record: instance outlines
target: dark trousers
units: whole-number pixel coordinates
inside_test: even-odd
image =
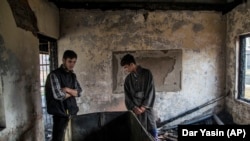
[[[158,141],[158,136],[156,124],[154,117],[154,114],[152,110],[149,109],[147,110],[143,113],[139,115],[137,115],[137,117],[143,126],[155,139],[155,141]]]
[[[69,120],[69,118],[65,117],[63,117],[53,116],[53,130],[52,137],[52,141],[64,141],[65,130],[68,124]]]

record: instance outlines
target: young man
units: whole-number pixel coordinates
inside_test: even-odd
[[[158,136],[157,132],[156,123],[154,116],[153,109],[155,98],[155,89],[154,84],[153,77],[150,70],[143,68],[139,65],[136,65],[136,62],[133,56],[129,54],[126,54],[121,60],[120,64],[129,74],[126,76],[124,84],[125,100],[125,104],[127,109],[133,111],[137,116],[137,117],[141,123],[150,134],[154,137],[156,141],[158,140]]]
[[[78,106],[77,105],[75,97],[80,97],[82,90],[82,89],[78,82],[75,74],[73,71],[73,69],[76,63],[77,59],[77,55],[74,51],[70,50],[66,50],[63,55],[62,62],[63,62],[60,67],[52,71],[47,77],[46,83],[45,86],[45,90],[47,106],[47,112],[52,115],[53,115],[53,126],[52,141],[63,141],[64,139],[65,130],[68,124],[69,119],[72,115],[76,115],[79,110]]]

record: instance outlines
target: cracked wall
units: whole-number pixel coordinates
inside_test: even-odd
[[[86,10],[78,9],[61,9],[60,13],[61,29],[61,37],[58,41],[59,51],[59,61],[62,57],[62,53],[67,49],[75,50],[79,55],[75,70],[79,80],[85,91],[82,97],[77,99],[80,109],[79,114],[104,111],[117,111],[126,110],[124,104],[124,96],[122,92],[114,94],[113,91],[113,73],[112,60],[114,52],[155,51],[166,50],[182,50],[180,67],[181,68],[181,88],[174,91],[168,89],[157,93],[155,107],[157,117],[161,120],[168,119],[188,110],[198,106],[210,100],[218,97],[224,94],[225,86],[225,78],[224,74],[225,70],[225,42],[226,20],[220,12],[206,11],[152,11],[138,10],[134,11],[130,10],[116,11]],[[215,112],[221,108],[223,101],[219,101],[204,108],[185,118],[187,119],[200,114]],[[168,80],[164,83],[172,82],[172,80]]]

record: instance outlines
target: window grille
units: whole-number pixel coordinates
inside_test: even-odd
[[[239,41],[239,50],[238,65],[239,63],[238,70],[238,99],[240,99],[244,101],[250,102],[250,34],[245,34],[247,35],[241,35]]]
[[[40,69],[40,89],[42,101],[42,105],[43,117],[45,133],[45,141],[49,141],[51,139],[52,135],[52,129],[53,121],[52,116],[47,113],[46,103],[45,94],[45,83],[47,76],[50,72],[50,71],[55,69],[58,67],[57,52],[57,45],[56,40],[40,35],[39,36],[39,51]]]

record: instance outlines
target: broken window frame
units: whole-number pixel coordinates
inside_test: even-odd
[[[247,44],[246,39],[249,38],[250,38],[250,33],[242,35],[239,36],[239,42],[238,57],[237,62],[238,60],[238,88],[237,99],[250,103],[250,98],[248,98],[245,96],[246,90],[246,76],[247,78],[246,71],[246,66],[247,58],[246,60]],[[250,73],[249,76],[250,78]],[[250,53],[250,50],[249,51]],[[250,72],[250,69],[249,70]],[[249,85],[250,87],[250,84]]]

